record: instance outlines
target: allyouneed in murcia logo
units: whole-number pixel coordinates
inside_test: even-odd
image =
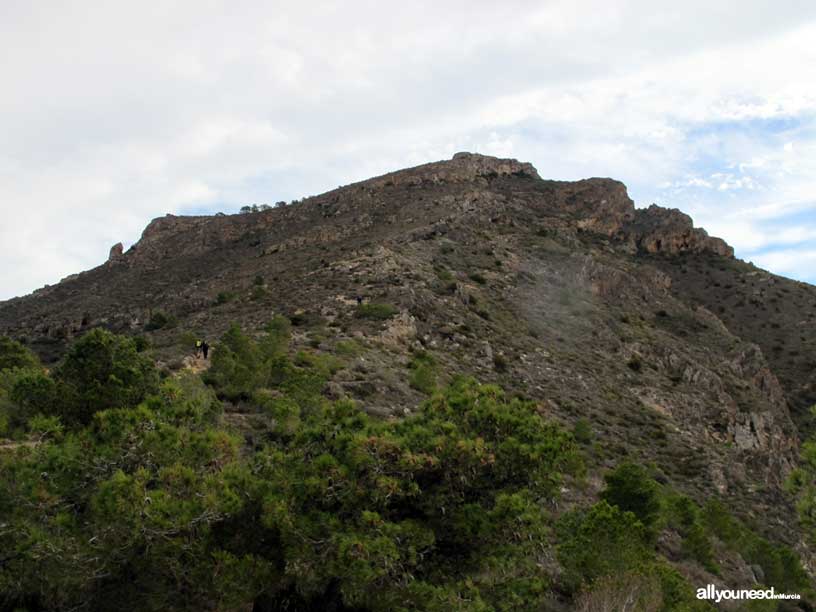
[[[800,594],[788,593],[776,593],[774,588],[764,589],[719,589],[714,584],[709,584],[705,587],[697,588],[697,599],[714,601],[718,603],[724,600],[760,600],[764,599],[773,600],[798,600],[801,598]]]

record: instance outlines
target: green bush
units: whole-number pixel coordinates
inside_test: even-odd
[[[132,337],[134,342],[137,352],[143,352],[149,349],[151,346],[150,340],[146,337],[142,335]]]
[[[291,324],[285,317],[276,317],[265,327],[265,333],[256,340],[246,335],[237,324],[233,324],[223,336],[214,351],[210,367],[204,375],[205,381],[215,389],[219,397],[233,401],[250,401],[258,389],[271,388],[285,392],[304,409],[315,409],[322,401],[321,393],[327,379],[343,365],[341,360],[332,356],[302,351],[297,354],[293,363],[286,355],[290,336]]]
[[[719,568],[715,560],[713,549],[709,535],[703,523],[700,510],[696,503],[686,496],[680,495],[671,495],[666,498],[666,511],[669,525],[675,528],[682,537],[683,553],[688,557],[693,558],[709,571],[715,574],[719,573]]]
[[[341,340],[335,343],[334,351],[339,355],[346,357],[356,357],[363,353],[363,346],[357,341],[353,339]]]
[[[506,398],[498,388],[462,379],[429,400],[415,417],[390,422],[369,417],[350,402],[326,403],[304,413],[286,390],[288,377],[277,391],[259,390],[253,398],[277,422],[266,446],[249,456],[241,452],[241,439],[213,428],[220,409],[212,393],[191,374],[164,382],[158,392],[134,408],[100,410],[89,427],[61,433],[57,422],[37,421],[47,439],[37,448],[0,459],[0,550],[7,551],[0,569],[0,604],[4,609],[27,608],[65,610],[81,606],[94,610],[160,610],[243,609],[255,604],[260,609],[473,610],[534,610],[543,607],[552,587],[538,563],[541,547],[547,540],[549,515],[540,501],[557,496],[564,474],[580,468],[573,439],[556,425],[543,420],[529,402]]]
[[[434,269],[439,280],[448,283],[454,281],[454,277],[452,273],[445,267],[440,265],[441,266],[435,266]]]
[[[376,610],[409,609],[528,609],[541,605],[548,592],[531,551],[544,536],[546,515],[536,499],[556,495],[563,472],[578,469],[576,450],[570,436],[537,415],[530,403],[506,399],[497,388],[462,379],[424,404],[418,415],[394,423],[371,419],[348,402],[338,402],[306,416],[283,452],[270,450],[256,458],[262,480],[275,483],[264,502],[263,526],[281,531],[282,553],[288,566],[299,568],[293,576],[298,596],[326,607],[333,586],[345,606]],[[448,572],[452,563],[476,577],[468,588]],[[289,416],[295,408],[274,397],[271,408]],[[466,587],[469,601],[456,603]],[[283,595],[270,593],[270,599],[279,603]]]
[[[34,353],[20,343],[6,336],[0,336],[0,371],[15,368],[36,368],[40,367],[40,361]]]
[[[288,348],[291,337],[291,322],[285,317],[281,315],[275,315],[264,329],[266,335],[261,339],[260,344],[261,352],[265,358],[269,358],[285,354]]]
[[[356,315],[358,318],[378,320],[385,320],[390,318],[397,314],[400,311],[392,305],[383,303],[370,303],[366,304],[361,304],[357,306]]]
[[[55,405],[55,412],[67,424],[74,423],[89,424],[95,412],[110,408],[135,406],[158,388],[158,373],[152,360],[138,351],[134,339],[116,335],[101,329],[94,329],[75,342],[71,347],[63,362],[54,370],[53,375],[57,388],[58,401]]]
[[[702,523],[708,534],[715,536],[741,555],[750,564],[762,566],[766,585],[775,587],[779,592],[800,592],[810,597],[814,596],[813,586],[796,553],[786,546],[771,543],[735,518],[719,500],[709,500],[702,509],[701,517]]]
[[[206,372],[205,379],[209,384],[213,385],[221,397],[232,400],[245,400],[250,398],[253,392],[263,384],[262,360],[263,356],[256,342],[247,336],[237,324],[232,324],[221,338],[213,352],[210,367]]]
[[[436,360],[429,353],[424,352],[415,355],[409,365],[411,372],[409,376],[409,383],[411,387],[426,394],[432,394],[436,388],[438,376]]]
[[[153,331],[161,329],[174,327],[177,323],[177,319],[173,316],[160,311],[154,311],[145,326],[145,331]]]
[[[603,576],[621,574],[634,569],[653,559],[654,555],[648,531],[632,512],[625,511],[602,500],[586,511],[575,511],[562,518],[558,526],[559,543],[558,548],[558,558],[564,568],[566,583],[575,589],[583,583],[590,583]]]
[[[236,292],[228,291],[222,291],[217,294],[215,301],[215,305],[222,305],[230,302],[234,300],[237,296]]]
[[[55,383],[43,370],[14,370],[16,376],[10,391],[8,397],[13,406],[13,410],[10,414],[9,424],[13,427],[19,427],[25,425],[30,418],[38,414],[55,414],[57,404],[57,388]]]
[[[654,532],[661,514],[661,508],[659,486],[643,467],[632,463],[623,463],[614,470],[604,476],[606,488],[601,494],[601,498],[625,511],[632,512],[649,531]]]
[[[584,445],[591,443],[594,436],[590,422],[587,419],[581,418],[576,421],[573,430],[573,434],[577,442]]]

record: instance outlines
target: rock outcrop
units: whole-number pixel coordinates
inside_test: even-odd
[[[691,218],[677,209],[666,209],[653,204],[649,208],[637,210],[631,222],[625,229],[626,237],[634,242],[638,248],[648,253],[663,253],[674,255],[685,252],[708,252],[731,258],[734,254],[733,248],[720,238],[710,237],[704,229],[694,227]]]
[[[109,253],[108,262],[113,262],[119,260],[123,256],[124,250],[123,244],[120,242],[112,246]]]

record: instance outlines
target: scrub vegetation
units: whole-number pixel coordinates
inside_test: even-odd
[[[256,338],[234,324],[216,344],[210,368],[200,375],[188,370],[164,377],[133,340],[96,329],[77,340],[57,367],[47,372],[23,345],[0,339],[0,428],[11,441],[0,452],[0,610],[489,610],[608,609],[623,598],[640,610],[709,610],[682,569],[693,565],[717,576],[719,558],[738,555],[762,568],[765,585],[810,596],[810,582],[793,550],[763,540],[713,499],[703,506],[654,478],[650,467],[626,461],[605,472],[603,488],[595,495],[589,485],[591,429],[571,431],[541,415],[535,402],[506,394],[500,387],[460,376],[439,387],[433,357],[417,353],[410,368],[411,385],[429,396],[410,417],[386,420],[370,416],[349,399],[330,400],[323,394],[328,381],[356,351],[338,355],[290,350],[290,321],[276,316]],[[239,402],[267,419],[261,436],[250,444],[224,411]],[[659,541],[668,534],[680,539],[681,561],[669,557]],[[806,474],[799,474],[799,490],[809,491]]]

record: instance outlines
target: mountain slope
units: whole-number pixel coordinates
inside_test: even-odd
[[[452,159],[392,173],[265,212],[213,217],[165,217],[152,221],[136,245],[101,266],[29,295],[0,303],[0,332],[23,340],[47,360],[58,360],[68,340],[96,326],[151,338],[157,357],[170,369],[179,367],[196,336],[216,340],[233,321],[257,331],[277,312],[294,321],[296,347],[326,353],[352,348],[354,364],[335,372],[324,393],[354,398],[371,414],[398,415],[414,409],[430,386],[411,378],[424,360],[429,379],[447,380],[456,373],[472,374],[537,402],[542,412],[570,424],[584,419],[609,451],[595,456],[600,467],[627,457],[654,463],[664,479],[697,498],[720,496],[766,531],[802,548],[798,531],[777,527],[794,523],[793,510],[781,486],[796,460],[799,441],[788,403],[799,420],[812,396],[813,333],[804,325],[777,322],[771,295],[759,302],[750,300],[750,282],[789,290],[794,305],[811,300],[816,289],[747,268],[723,241],[709,236],[682,213],[657,207],[636,210],[623,184],[607,178],[568,182],[542,180],[530,164],[460,153]],[[728,293],[736,285],[747,287],[742,303]],[[780,337],[786,342],[781,352],[774,349]],[[357,295],[367,303],[358,309]]]

